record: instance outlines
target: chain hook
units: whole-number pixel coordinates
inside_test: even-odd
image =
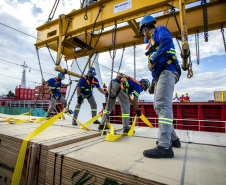
[[[87,20],[88,20],[87,11],[87,4],[85,7],[85,12],[84,19]]]

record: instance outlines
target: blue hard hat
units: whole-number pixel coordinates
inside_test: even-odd
[[[63,80],[65,76],[63,73],[59,72],[58,74],[59,78],[60,76]]]
[[[142,91],[145,90],[143,91],[147,91],[147,89],[148,89],[150,85],[150,81],[147,79],[141,79],[140,82],[141,84],[142,82],[145,83],[145,87],[146,85],[145,89],[142,88],[142,85],[141,87]]]
[[[94,67],[90,67],[88,71],[88,74],[91,76],[95,76],[96,75],[95,68]]]
[[[142,34],[142,28],[143,26],[148,24],[151,23],[156,24],[156,19],[149,15],[145,15],[147,16],[144,16],[141,20],[139,24],[139,34]]]

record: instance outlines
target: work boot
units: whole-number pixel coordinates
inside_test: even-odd
[[[181,148],[181,144],[179,138],[173,141],[172,142],[171,140],[172,144],[171,143],[172,147],[179,148]],[[156,141],[156,145],[160,144],[158,143],[160,142]]]
[[[100,123],[97,119],[94,123],[93,121],[93,124],[100,124]]]
[[[158,145],[159,146],[157,146],[153,149],[145,150],[143,153],[144,156],[150,158],[172,158],[174,157],[174,153],[172,149],[172,146],[168,147],[169,148],[162,147]]]
[[[73,119],[72,121],[72,125],[76,126],[77,125],[78,125],[76,121]]]
[[[98,128],[101,132],[103,130],[105,125],[101,125],[101,123]],[[106,125],[105,130],[108,129],[109,129]]]
[[[125,128],[124,130],[123,128],[123,133],[128,133],[130,129],[131,128]],[[135,133],[135,130],[132,132]]]

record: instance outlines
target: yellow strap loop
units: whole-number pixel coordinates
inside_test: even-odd
[[[17,161],[13,175],[12,180],[12,185],[19,185],[22,172],[25,157],[28,141],[46,129],[50,126],[63,115],[64,112],[65,114],[65,111],[62,111],[62,112],[58,114],[50,119],[46,121],[38,127],[23,140],[20,151],[18,157]]]
[[[46,120],[50,119],[50,117],[43,117],[45,118],[42,117],[37,119],[34,121],[36,123]]]
[[[28,118],[20,120],[18,119],[14,119],[14,117],[18,117],[16,116],[15,116],[7,118],[6,119],[7,122],[11,124],[18,124],[22,123],[27,122],[31,115],[31,113],[29,112],[25,113],[22,114],[17,116],[21,116],[23,116],[21,115],[29,114]],[[15,122],[15,123],[10,121],[10,120],[14,120]]]
[[[124,133],[120,135],[116,135],[114,134],[114,130],[112,126],[112,124],[111,126],[108,122],[107,125],[109,127],[110,131],[110,133],[107,133],[106,140],[109,141],[114,141],[118,139],[122,136],[133,136],[134,131],[136,122],[136,115],[133,122],[133,123],[128,133],[129,134]],[[153,128],[153,126],[142,113],[140,117],[141,118],[143,122],[147,124],[149,127]]]

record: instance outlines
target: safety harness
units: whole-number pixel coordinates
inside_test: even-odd
[[[132,77],[124,75],[118,75],[116,78],[116,82],[120,83],[120,87],[116,94],[116,96],[117,96],[121,89],[126,93],[129,94],[129,90],[135,94],[139,97],[139,95],[135,90],[134,92],[131,88],[130,90],[129,84],[127,79],[130,79],[136,83],[140,85],[140,83],[132,78]]]
[[[181,70],[177,62],[176,61],[176,53],[174,48],[170,48],[170,50],[166,52],[167,53],[163,55],[169,59],[169,60],[164,63],[160,71],[160,75],[162,71],[166,69],[169,65],[173,63],[176,67],[176,69],[179,75],[180,78],[181,74]],[[150,56],[148,58],[149,61],[151,61],[153,56],[158,52],[154,50],[157,50],[159,48],[158,44],[155,43],[152,37],[151,39],[150,37],[149,42],[146,49],[148,48],[148,50],[145,54],[146,56]],[[152,47],[149,47],[150,45],[150,41],[151,43]],[[173,54],[175,55],[173,56],[171,56],[170,53]],[[152,54],[152,55],[149,54],[153,53]]]
[[[54,77],[55,82],[55,86],[57,83],[57,86],[55,87],[49,86],[50,99],[51,97],[51,96],[56,99],[56,97],[52,94],[55,93],[60,94],[58,101],[61,97],[61,92],[56,92],[56,89],[61,89],[62,85],[62,83],[58,83],[57,79],[55,78]]]
[[[93,77],[91,85],[90,82],[86,77],[87,76],[82,76],[86,81],[87,85],[88,83],[88,88],[84,86],[81,87],[82,90],[88,91],[92,91],[95,84],[96,86],[98,84],[98,81],[97,83]],[[87,98],[87,99],[91,97],[92,95],[92,94],[88,97]]]

